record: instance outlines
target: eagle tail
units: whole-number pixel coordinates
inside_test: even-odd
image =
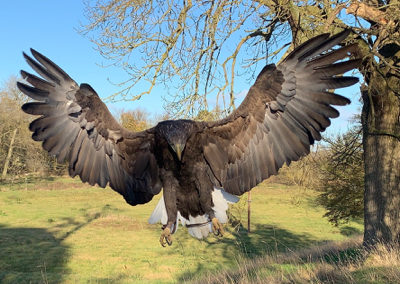
[[[148,220],[149,225],[150,224],[155,224],[160,222],[161,224],[166,225],[168,220],[168,217],[165,205],[163,196],[161,196],[161,197],[155,208],[152,213]],[[172,232],[174,233],[177,231],[178,227],[178,223],[180,220],[184,226],[184,219],[178,211],[177,221],[172,228]]]
[[[226,212],[228,209],[228,204],[236,203],[240,200],[239,199],[238,197],[227,192],[223,190],[223,188],[214,187],[214,189],[212,193],[212,197],[214,205],[215,206],[211,208],[214,210],[215,216],[221,223],[225,223],[229,220],[228,219]]]
[[[226,212],[228,209],[228,204],[235,203],[239,201],[238,197],[227,192],[223,190],[223,188],[214,187],[214,189],[212,193],[212,197],[214,206],[212,208],[216,217],[220,223],[228,223],[228,218]],[[185,219],[186,225],[188,229],[189,234],[196,238],[201,239],[207,237],[212,231],[212,227],[210,219],[207,213],[204,215],[200,215],[196,217],[189,216],[189,220]]]
[[[212,228],[210,220],[208,214],[201,215],[194,217],[189,215],[189,220],[182,217],[178,211],[177,221],[172,230],[175,233],[178,227],[178,223],[181,222],[182,225],[187,227],[189,234],[196,238],[201,239],[207,237],[210,232],[212,232]],[[216,218],[222,223],[226,223],[228,219],[226,212],[228,208],[228,204],[238,202],[239,198],[236,196],[228,193],[221,188],[214,187],[214,189],[212,193],[212,197],[214,206],[212,208],[214,212]],[[168,219],[165,205],[163,195],[159,201],[148,220],[149,224],[155,224],[159,222],[165,225]]]
[[[163,195],[162,195],[158,202],[149,219],[148,218],[148,223],[151,224],[155,224],[159,222],[160,222],[165,225],[167,222],[168,218],[164,201]]]
[[[186,226],[190,235],[196,238],[201,239],[206,238],[211,231],[212,233],[212,230],[211,223],[209,219],[208,214],[203,214],[205,215],[200,215],[195,217],[189,216],[189,220],[185,219],[184,220]]]

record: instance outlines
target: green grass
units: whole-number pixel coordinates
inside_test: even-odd
[[[236,267],[241,261],[257,258],[261,256],[293,251],[332,241],[340,241],[362,231],[362,225],[354,222],[342,227],[332,227],[323,216],[324,210],[314,204],[315,192],[293,187],[263,183],[252,191],[252,223],[250,235],[242,225],[247,223],[247,212],[246,195],[231,211],[233,218],[233,224],[227,226],[227,233],[222,239],[211,235],[208,239],[200,241],[189,236],[184,228],[180,228],[174,236],[173,246],[164,248],[159,245],[160,225],[148,225],[147,221],[159,197],[148,204],[142,206],[132,207],[125,203],[122,197],[108,188],[104,189],[82,185],[79,181],[66,178],[48,179],[42,180],[28,180],[18,183],[0,185],[0,283],[132,283],[152,282],[157,283],[180,282],[201,277],[206,274]]]
[[[387,245],[379,244],[370,250],[363,249],[361,237],[356,237],[346,241],[329,243],[324,245],[314,246],[308,249],[303,249],[289,253],[281,253],[273,255],[267,255],[254,259],[242,261],[239,268],[229,269],[223,270],[216,274],[210,274],[191,283],[214,284],[229,284],[240,283],[253,284],[276,283],[330,283],[379,284],[400,283],[400,248],[397,244]]]

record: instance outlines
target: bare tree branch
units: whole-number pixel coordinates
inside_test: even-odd
[[[235,69],[237,55],[241,48],[231,51],[232,46],[236,46],[251,32],[247,32],[248,28],[272,20],[266,8],[258,3],[251,1],[227,0],[205,1],[178,0],[170,1],[153,0],[147,1],[120,0],[108,1],[97,0],[87,3],[86,14],[89,20],[88,24],[82,27],[81,33],[91,37],[101,54],[115,65],[124,68],[127,72],[130,78],[118,84],[123,88],[120,92],[109,97],[112,101],[120,98],[134,100],[152,92],[155,86],[163,83],[167,90],[174,90],[170,94],[168,103],[175,116],[194,116],[199,109],[208,109],[208,104],[207,96],[224,97],[229,86],[229,95],[233,96],[234,84],[232,80]],[[145,83],[146,89],[137,93],[136,85]],[[228,107],[233,108],[233,99]],[[176,82],[175,87],[170,85]]]
[[[355,16],[361,17],[364,19],[373,23],[377,23],[383,25],[387,25],[391,26],[395,24],[394,23],[393,21],[387,17],[387,14],[374,7],[372,7],[362,2],[355,1],[350,4],[350,5],[346,10],[347,14],[351,14]]]

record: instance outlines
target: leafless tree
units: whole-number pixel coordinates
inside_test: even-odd
[[[264,66],[267,55],[265,44],[271,37],[277,26],[277,22],[272,16],[271,12],[261,4],[253,1],[229,1],[225,0],[209,1],[161,1],[157,0],[143,1],[120,0],[116,1],[100,1],[88,2],[86,13],[90,22],[81,30],[95,42],[100,53],[114,64],[125,69],[131,77],[120,85],[124,86],[119,93],[111,96],[121,95],[122,98],[137,99],[146,94],[150,93],[155,85],[163,83],[167,87],[171,87],[171,82],[178,82],[168,106],[171,113],[175,116],[196,116],[198,111],[208,110],[208,95],[215,95],[217,103],[228,109],[234,108],[235,80],[239,52],[247,54],[244,61],[239,63],[251,70],[247,73],[251,75],[255,65],[260,61]],[[148,89],[137,94],[134,88],[140,82],[146,84]],[[229,101],[225,102],[225,94],[229,94]]]
[[[289,50],[312,36],[325,32],[336,32],[347,27],[353,31],[353,36],[348,39],[359,43],[359,55],[363,60],[360,71],[364,79],[361,89],[363,104],[362,116],[365,175],[365,227],[364,244],[369,245],[379,241],[400,243],[400,127],[399,123],[400,107],[399,99],[400,91],[400,41],[400,0],[323,0],[316,1],[274,0],[241,1],[227,0],[169,1],[97,0],[87,4],[87,15],[90,22],[82,30],[96,43],[100,52],[114,63],[123,67],[130,75],[130,80],[121,83],[126,87],[120,92],[124,97],[132,96],[129,91],[140,81],[147,82],[149,89],[132,97],[137,98],[151,91],[155,84],[162,83],[179,82],[178,90],[170,104],[176,115],[194,116],[197,112],[208,108],[208,96],[215,93],[219,104],[225,93],[229,94],[229,102],[220,104],[228,110],[234,108],[234,86],[238,70],[237,61],[250,72],[259,63],[265,64],[266,59],[280,52],[274,44],[278,43],[282,49],[291,41]]]
[[[21,105],[28,99],[17,89],[16,85],[17,77],[11,77],[0,89],[0,160],[1,178],[13,178],[19,175],[30,173],[59,173],[66,169],[65,165],[56,165],[53,158],[49,157],[41,148],[40,143],[32,141],[30,132],[28,126],[32,118],[21,111]]]
[[[135,131],[141,131],[146,129],[150,127],[151,125],[148,112],[142,109],[135,109],[130,111],[124,112],[123,110],[120,116],[120,122],[122,126],[130,130]]]

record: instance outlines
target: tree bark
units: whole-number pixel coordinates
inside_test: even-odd
[[[363,99],[364,103],[362,113],[364,158],[365,164],[364,223],[364,245],[368,247],[374,245],[379,242],[384,243],[399,243],[400,237],[400,128],[399,124],[400,106],[399,95],[397,91],[400,85],[398,78],[382,73],[375,72],[370,75],[369,87],[362,90]]]
[[[7,174],[8,168],[12,154],[13,148],[13,146],[15,139],[17,131],[17,127],[16,129],[14,129],[11,139],[9,148],[7,156],[5,161],[4,166],[2,173],[2,177],[3,179],[5,178]]]

